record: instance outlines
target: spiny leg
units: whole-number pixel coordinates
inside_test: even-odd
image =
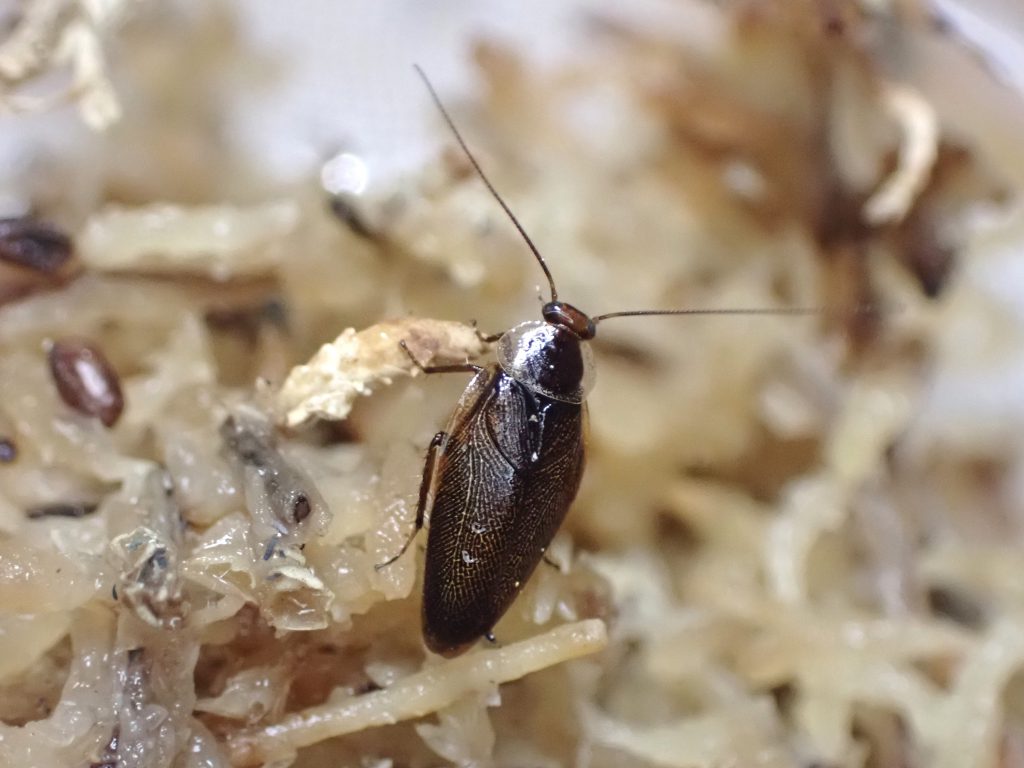
[[[474,364],[466,363],[450,365],[434,366],[424,366],[413,354],[404,340],[400,340],[399,344],[415,366],[425,374],[467,372],[479,373],[483,368]]]
[[[505,332],[500,332],[493,334],[484,334],[478,327],[475,319],[470,322],[475,334],[480,341],[488,344],[496,342],[503,336]]]
[[[428,449],[426,462],[421,482],[414,530],[396,555],[386,561],[375,566],[378,571],[398,560],[406,551],[424,525],[426,510],[434,477],[436,473],[439,455],[448,437],[447,433],[442,431],[435,434]],[[404,339],[398,343],[415,366],[425,374],[463,372],[479,373],[483,369],[479,366],[468,363],[439,366],[424,366],[412,353]]]
[[[378,571],[390,565],[402,557],[424,525],[426,510],[434,477],[436,473],[439,456],[448,438],[447,432],[441,431],[435,434],[428,448],[426,461],[420,487],[414,529],[398,553],[386,561],[374,566]]]

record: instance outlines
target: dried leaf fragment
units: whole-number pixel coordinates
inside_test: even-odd
[[[483,354],[487,346],[472,327],[458,322],[418,318],[382,322],[358,332],[351,328],[345,330],[335,341],[321,347],[308,363],[293,368],[277,396],[277,403],[285,425],[293,427],[315,418],[339,421],[347,416],[356,397],[370,394],[377,383],[389,385],[396,375],[415,375],[416,366],[399,345],[404,340],[410,352],[422,365],[463,362]]]

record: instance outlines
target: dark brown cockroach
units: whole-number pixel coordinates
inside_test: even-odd
[[[423,635],[428,649],[445,656],[458,655],[483,636],[493,640],[492,631],[537,566],[577,494],[585,464],[586,397],[595,380],[589,344],[600,322],[613,317],[646,315],[747,314],[811,314],[816,309],[630,311],[591,316],[558,299],[554,279],[538,249],[483,172],[421,69],[416,68],[431,96],[475,170],[523,238],[547,278],[552,298],[542,308],[542,320],[522,323],[504,333],[480,337],[496,344],[497,363],[486,366],[466,364],[425,367],[402,345],[416,366],[425,373],[465,372],[475,374],[457,404],[445,430],[436,434],[430,445],[420,488],[414,532],[396,556],[376,567],[383,568],[402,556],[430,513],[430,528],[426,550],[422,609]]]

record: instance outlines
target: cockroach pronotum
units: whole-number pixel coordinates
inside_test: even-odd
[[[594,338],[598,324],[613,317],[666,315],[750,314],[773,315],[817,314],[819,309],[801,308],[737,310],[705,309],[619,311],[591,317],[559,298],[554,279],[541,253],[482,170],[423,71],[415,67],[431,97],[475,171],[521,235],[548,280],[551,298],[542,308],[542,320],[525,322],[503,333],[480,337],[487,342],[496,342],[497,363],[423,366],[402,343],[402,347],[422,373],[471,373],[475,374],[458,402],[445,430],[437,433],[430,444],[420,488],[414,530],[397,555],[376,567],[386,567],[404,554],[430,514],[422,603],[423,636],[429,650],[448,657],[460,654],[482,637],[494,640],[492,631],[539,563],[577,494],[585,464],[586,397],[594,382],[592,355],[586,342]]]

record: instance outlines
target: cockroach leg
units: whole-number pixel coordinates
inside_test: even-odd
[[[478,373],[484,369],[480,366],[469,363],[435,366],[424,366],[415,356],[408,347],[405,340],[401,340],[399,344],[415,366],[425,374],[468,372]]]
[[[440,455],[448,438],[448,434],[442,430],[434,435],[428,448],[426,461],[420,487],[415,522],[413,531],[397,554],[383,563],[375,565],[375,570],[379,571],[401,558],[424,525],[427,507],[429,502],[430,493],[437,468]]]
[[[473,328],[475,334],[481,342],[489,344],[496,342],[503,336],[505,332],[501,332],[493,334],[484,334],[478,327],[476,319],[470,321],[470,324]]]
[[[423,527],[431,489],[436,470],[439,457],[444,448],[448,438],[448,434],[442,430],[434,435],[428,448],[426,461],[419,493],[414,535]],[[408,543],[404,546],[408,548]]]

